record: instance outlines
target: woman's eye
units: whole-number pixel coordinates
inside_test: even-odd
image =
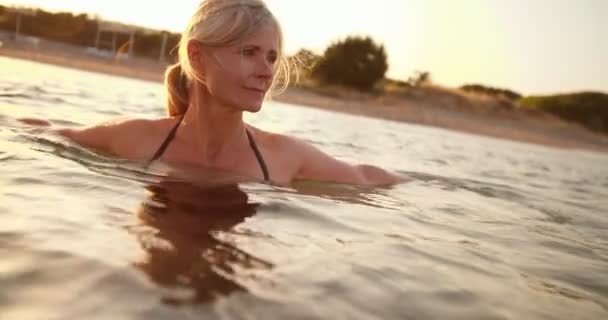
[[[242,55],[247,56],[253,56],[255,52],[253,49],[244,49],[241,51]]]
[[[276,63],[277,59],[277,57],[273,55],[273,56],[268,57],[268,59],[269,63],[274,64]]]

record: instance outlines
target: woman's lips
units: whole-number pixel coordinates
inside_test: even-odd
[[[262,94],[266,92],[267,91],[263,89],[253,88],[246,88],[246,89],[260,93],[262,93]]]

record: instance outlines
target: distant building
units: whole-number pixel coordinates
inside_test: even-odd
[[[15,41],[19,41],[20,37],[21,24],[22,16],[24,15],[35,16],[37,11],[36,9],[23,7],[10,7],[5,9],[10,12],[11,11],[16,13],[16,21],[14,39]]]
[[[98,27],[95,40],[94,48],[87,48],[86,52],[99,56],[106,57],[121,56],[126,59],[133,56],[133,51],[135,38],[135,34],[137,27],[109,21],[98,20]],[[128,45],[128,52],[118,52],[117,34],[124,34],[129,36],[129,42],[120,46]],[[109,34],[110,39],[106,39]],[[108,53],[104,53],[105,50]]]
[[[120,59],[128,59],[133,56],[133,51],[135,40],[135,34],[137,30],[148,30],[140,27],[134,26],[116,22],[100,20],[98,20],[98,28],[95,41],[94,48],[87,48],[85,52],[102,57],[114,57]],[[165,59],[164,54],[166,49],[167,37],[166,32],[163,36],[161,47],[159,60],[163,61]],[[129,35],[129,41],[120,45],[117,42],[117,34]],[[128,50],[126,52],[122,49],[128,46]],[[155,30],[149,30],[151,32],[159,32]]]

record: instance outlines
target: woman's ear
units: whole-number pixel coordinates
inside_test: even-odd
[[[196,68],[201,68],[202,66],[202,58],[203,56],[201,46],[199,42],[195,40],[192,39],[188,41],[187,46],[187,51],[188,59],[190,63],[190,65]]]

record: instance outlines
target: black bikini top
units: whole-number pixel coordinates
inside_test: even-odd
[[[264,177],[264,181],[270,181],[269,173],[265,162],[258,148],[252,135],[249,130],[246,130],[246,134],[250,145],[258,161]],[[181,116],[181,117],[175,126],[171,130],[163,142],[150,161],[150,163],[160,158],[174,138],[178,128],[182,121],[185,116]]]

